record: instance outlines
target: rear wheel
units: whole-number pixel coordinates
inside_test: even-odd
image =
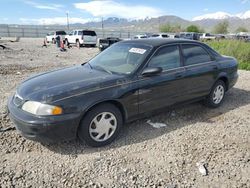
[[[225,94],[226,90],[226,87],[224,81],[220,80],[216,82],[211,91],[209,95],[205,100],[205,105],[209,107],[215,108],[220,106],[224,99]]]
[[[122,126],[123,122],[122,116],[120,110],[112,104],[106,103],[98,106],[90,110],[83,119],[80,125],[78,132],[78,136],[80,140],[84,141],[89,145],[94,147],[98,147],[106,145],[112,142],[118,135]]]

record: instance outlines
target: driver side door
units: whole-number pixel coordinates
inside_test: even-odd
[[[139,76],[139,90],[138,94],[139,106],[139,112],[140,114],[149,112],[172,105],[180,101],[181,101],[182,95],[184,95],[185,81],[185,69],[182,64],[180,53],[180,46],[177,44],[173,45],[170,45],[159,48],[148,62],[147,67],[160,67],[164,70],[160,74],[148,77]]]

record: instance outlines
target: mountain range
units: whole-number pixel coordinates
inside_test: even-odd
[[[179,17],[170,15],[166,16],[162,16],[157,18],[149,18],[138,20],[130,20],[122,18],[112,17],[102,21],[96,22],[89,22],[82,25],[83,27],[101,29],[103,24],[105,30],[125,31],[148,32],[159,32],[159,27],[165,24],[176,25],[180,25],[183,29],[190,25],[196,25],[203,29],[207,32],[211,32],[215,26],[219,23],[223,21],[228,21],[229,25],[229,32],[235,32],[237,28],[242,27],[246,28],[250,31],[250,10],[244,14],[240,15],[231,15],[226,13],[220,12],[212,14],[209,14],[195,18],[191,21],[183,19]],[[78,25],[77,23],[73,25]]]

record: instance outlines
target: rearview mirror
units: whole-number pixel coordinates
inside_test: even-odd
[[[147,77],[153,76],[161,73],[163,70],[161,67],[149,67],[145,68],[142,72],[142,76]]]

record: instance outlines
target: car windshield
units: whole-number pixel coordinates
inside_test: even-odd
[[[113,45],[101,53],[99,54],[91,60],[89,62],[91,68],[103,71],[110,73],[123,74],[130,74],[135,71],[138,67],[145,59],[150,52],[152,48],[151,46],[139,44],[129,43],[119,43]]]

